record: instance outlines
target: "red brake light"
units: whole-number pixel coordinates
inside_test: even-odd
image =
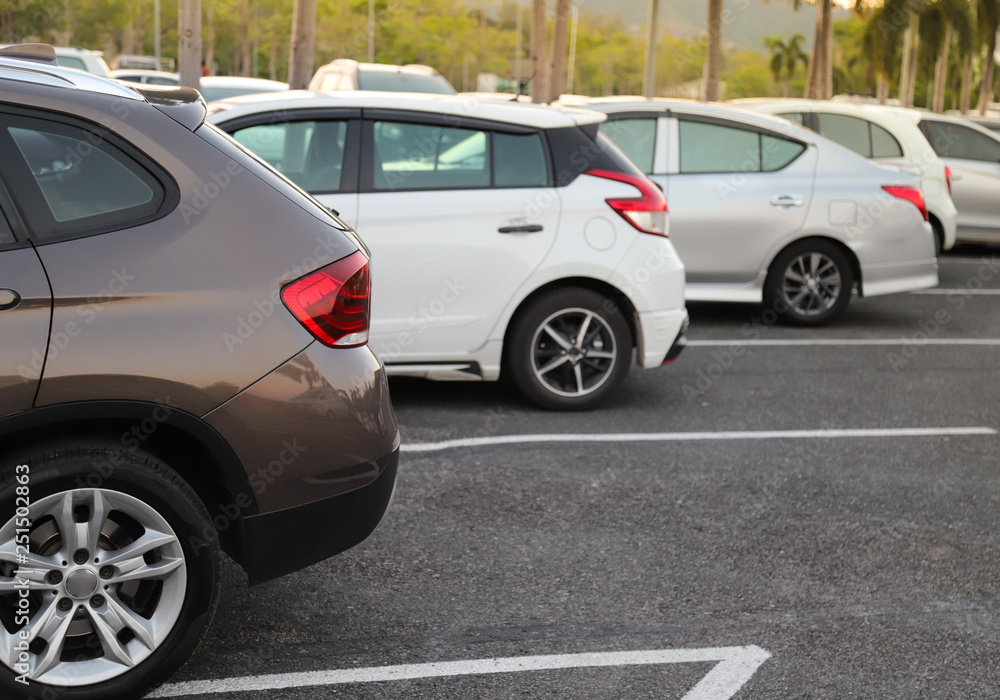
[[[636,187],[642,195],[638,198],[612,198],[606,199],[607,204],[631,225],[641,232],[667,237],[667,202],[662,191],[646,177],[598,169],[592,169],[585,172],[586,175],[603,178],[625,183]]]
[[[919,188],[909,186],[891,185],[886,185],[881,188],[893,196],[910,202],[916,206],[920,212],[924,220],[928,222],[928,216],[923,195]]]
[[[320,269],[286,286],[281,292],[282,300],[291,313],[321,342],[332,347],[358,347],[368,342],[370,314],[370,285],[368,259],[360,251]]]
[[[952,174],[951,170],[949,166],[945,165],[945,176],[948,189],[950,197],[952,194],[952,187],[951,180]]]

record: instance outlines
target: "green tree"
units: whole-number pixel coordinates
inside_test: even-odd
[[[781,82],[783,86],[783,96],[788,98],[790,91],[790,83],[799,64],[807,65],[809,60],[802,47],[806,37],[799,33],[795,33],[787,42],[780,36],[765,37],[764,42],[765,46],[770,49],[771,53],[770,67],[775,83]]]

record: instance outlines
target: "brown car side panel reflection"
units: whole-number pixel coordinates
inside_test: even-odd
[[[238,434],[246,438],[233,445],[248,474],[262,514],[342,494],[372,483],[380,473],[375,461],[392,451],[398,439],[397,423],[388,398],[388,385],[383,368],[368,346],[348,349],[329,348],[317,342],[275,371],[205,417],[206,421],[223,435]]]
[[[0,418],[32,407],[48,347],[51,300],[49,286],[43,269],[33,247],[0,252],[0,290],[4,290],[5,302],[14,293],[21,298],[14,305],[0,311],[0,335],[3,351],[0,355]]]
[[[353,239],[274,191],[271,186],[149,105],[131,111],[122,131],[141,123],[143,131],[162,135],[158,142],[142,141],[144,151],[174,176],[180,193],[180,206],[159,220],[115,232],[38,246],[38,253],[52,281],[55,304],[52,321],[54,334],[74,323],[81,331],[70,340],[71,351],[51,358],[37,399],[40,406],[92,399],[167,400],[193,414],[203,416],[305,348],[314,339],[283,306],[278,295],[283,285],[355,251]]]

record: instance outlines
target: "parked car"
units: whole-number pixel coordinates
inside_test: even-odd
[[[235,76],[207,76],[201,78],[199,89],[207,103],[242,95],[288,91],[289,83],[265,79]]]
[[[984,116],[980,116],[975,113],[962,114],[957,110],[951,110],[945,113],[949,116],[960,118],[966,121],[971,121],[979,126],[995,132],[1000,132],[1000,114],[992,113],[988,113]]]
[[[206,76],[200,78],[199,90],[207,102],[241,95],[285,91],[289,89],[289,83],[264,79],[234,76]],[[179,74],[167,72],[133,69],[135,70],[113,70],[111,76],[120,80],[155,85],[171,85],[175,86],[179,84]]]
[[[950,250],[955,242],[957,223],[957,210],[950,196],[948,178],[944,164],[933,151],[918,127],[921,114],[918,110],[843,101],[823,101],[792,99],[764,99],[733,100],[729,104],[783,117],[808,128],[864,156],[918,175],[939,250]]]
[[[957,241],[963,243],[996,244],[1000,242],[1000,134],[963,119],[922,112],[919,126],[933,149],[950,170],[951,194],[958,210]]]
[[[162,70],[163,66],[160,60],[155,56],[149,55],[119,54],[114,61],[114,67],[116,70],[135,69],[158,71]]]
[[[610,116],[600,128],[666,193],[671,209],[671,238],[687,270],[688,300],[764,302],[786,323],[814,326],[832,321],[847,305],[855,286],[861,295],[871,296],[935,286],[938,282],[933,239],[916,176],[874,164],[838,145],[788,121],[724,105],[675,100],[618,97],[573,101]]]
[[[683,346],[687,315],[683,301],[684,269],[667,237],[666,203],[662,193],[597,130],[603,114],[505,102],[475,102],[468,98],[356,92],[334,93],[292,92],[239,98],[213,104],[210,119],[358,229],[371,251],[380,276],[372,301],[372,342],[391,374],[443,380],[496,380],[507,375],[527,398],[549,409],[580,409],[595,406],[617,386],[628,370],[635,347],[639,366],[651,369],[675,358]]]
[[[170,72],[159,70],[139,69],[134,68],[130,69],[115,69],[110,72],[110,77],[128,82],[141,83],[146,84],[175,86],[179,84],[179,74],[174,72]]]
[[[985,117],[971,116],[972,115],[964,117],[965,120],[971,121],[982,127],[994,132],[1000,132],[1000,118],[996,117]]]
[[[58,65],[88,72],[102,76],[108,76],[111,70],[103,57],[103,52],[74,47],[53,46]],[[0,49],[14,49],[20,45],[0,44]]]
[[[362,63],[349,59],[338,59],[319,68],[314,75],[308,86],[310,90],[319,91],[362,90],[370,91],[403,92],[453,95],[457,92],[447,79],[431,67],[419,64],[397,65],[370,63]]]
[[[0,57],[0,318],[4,350],[0,364],[0,698],[138,698],[168,678],[189,656],[212,617],[219,591],[220,548],[241,565],[254,585],[316,562],[364,540],[382,519],[394,487],[399,437],[383,369],[368,344],[369,253],[347,226],[204,120],[206,108],[197,92],[184,88],[147,90],[47,63],[41,50],[36,61]]]

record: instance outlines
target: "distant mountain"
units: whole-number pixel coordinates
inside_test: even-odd
[[[723,41],[726,45],[732,44],[744,49],[764,51],[763,39],[767,36],[789,36],[799,32],[806,37],[807,45],[811,46],[817,9],[814,5],[806,4],[797,12],[793,10],[789,0],[771,0],[766,3],[761,0],[726,0],[724,12]],[[660,0],[659,31],[679,37],[695,36],[706,29],[707,17],[707,0]],[[648,3],[644,0],[585,0],[579,5],[581,9],[611,16],[617,14],[629,28],[637,32],[642,30],[647,21]],[[846,9],[835,7],[834,20],[845,19],[850,15]]]

